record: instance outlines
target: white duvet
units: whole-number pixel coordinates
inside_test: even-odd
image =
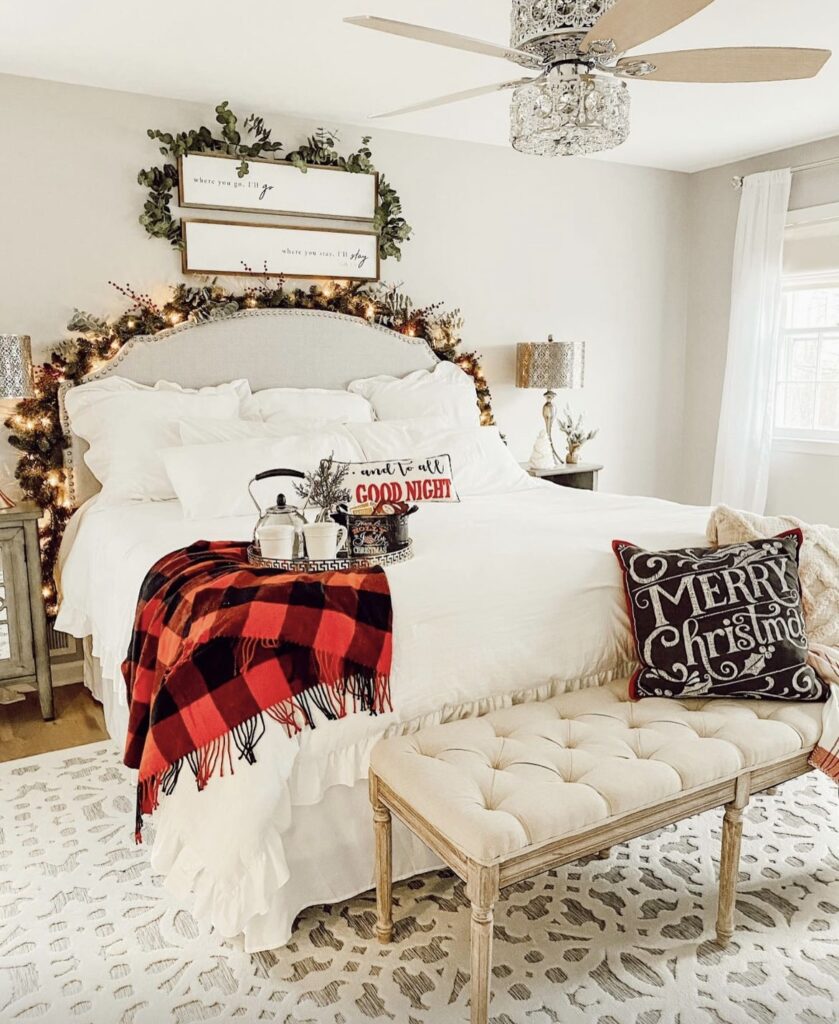
[[[529,480],[513,492],[424,507],[410,521],[416,558],[388,570],[394,610],[393,714],[377,718],[359,715],[317,727],[291,740],[274,724],[256,750],[258,763],[213,782],[199,795],[187,775],[157,813],[153,862],[173,891],[192,900],[225,936],[243,934],[247,949],[266,949],[286,942],[298,909],[362,892],[370,883],[369,814],[365,814],[363,785],[371,747],[385,732],[488,710],[530,691],[541,695],[601,683],[631,670],[632,650],[619,570],[610,545],[615,537],[658,548],[703,544],[709,511],[650,499],[581,492]],[[103,674],[101,693],[111,734],[121,744],[128,716],[119,668],[128,645],[138,591],[146,571],[162,554],[199,539],[246,539],[252,534],[253,517],[184,521],[177,501],[102,508],[94,498],[72,524],[62,571],[63,602],[56,628],[90,638]],[[395,854],[402,875],[429,866],[428,858],[403,838]]]

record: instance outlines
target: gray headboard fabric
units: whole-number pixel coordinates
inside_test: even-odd
[[[197,323],[187,322],[152,336],[134,338],[112,359],[84,378],[81,384],[115,375],[150,387],[163,379],[192,389],[245,378],[254,391],[278,387],[343,389],[354,379],[382,374],[400,377],[419,369],[432,369],[440,360],[424,340],[409,337],[349,315],[313,310],[245,310],[221,319]],[[99,490],[99,485],[84,463],[86,443],[72,433],[63,400],[72,384],[65,384],[59,395],[61,424],[69,443],[66,456],[71,501],[77,506]]]

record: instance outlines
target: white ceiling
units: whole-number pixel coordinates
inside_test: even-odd
[[[227,97],[238,109],[303,114],[318,120],[364,123],[368,114],[455,91],[519,76],[520,69],[506,62],[377,34],[342,24],[343,16],[368,13],[435,26],[503,43],[509,42],[509,0],[128,0],[50,0],[25,3],[0,0],[0,72],[211,103]],[[718,0],[695,18],[648,45],[650,50],[741,45],[790,45],[832,48],[837,54],[817,79],[805,82],[706,86],[631,82],[634,128],[629,142],[606,158],[626,163],[693,171],[839,133],[839,4],[834,0]],[[507,145],[509,95],[499,94],[377,124],[406,132]]]

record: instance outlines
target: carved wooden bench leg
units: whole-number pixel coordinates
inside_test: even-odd
[[[595,855],[596,859],[601,860],[606,860],[610,858],[612,852],[612,848],[610,847],[604,849],[600,851]]]
[[[393,927],[392,910],[392,819],[390,810],[378,799],[377,778],[371,772],[370,779],[370,793],[373,810],[375,837],[377,915],[376,933],[380,943],[385,944],[392,942]]]
[[[743,810],[749,802],[749,788],[750,780],[748,776],[742,776],[737,780],[734,800],[726,806],[724,815],[720,867],[719,905],[717,923],[717,944],[723,947],[727,946],[733,936],[737,885],[739,870],[742,833],[742,822]]]
[[[466,892],[471,904],[471,1024],[488,1024],[491,982],[494,905],[499,894],[499,869],[472,865],[468,876]]]

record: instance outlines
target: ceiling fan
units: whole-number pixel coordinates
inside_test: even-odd
[[[515,150],[545,156],[589,154],[622,145],[630,132],[630,97],[625,80],[640,79],[669,82],[710,83],[782,81],[815,77],[832,54],[829,50],[769,47],[705,49],[629,56],[621,55],[685,21],[709,5],[713,0],[513,0],[511,45],[507,47],[453,33],[373,16],[361,16],[344,19],[353,25],[465,51],[506,59],[537,74],[460,92],[374,116],[392,117],[505,90],[513,90],[511,113],[511,141]]]

